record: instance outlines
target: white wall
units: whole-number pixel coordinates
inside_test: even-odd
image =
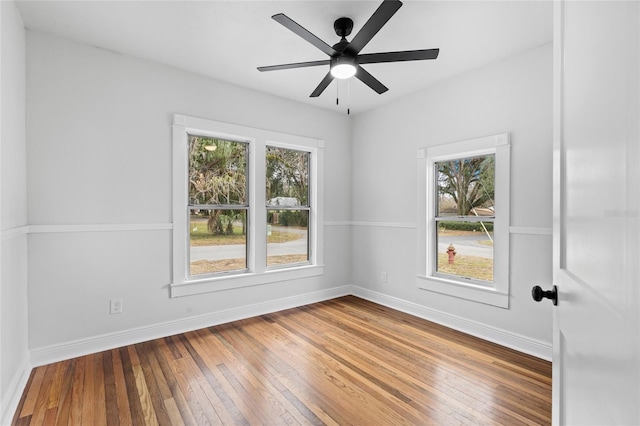
[[[552,236],[532,234],[536,232],[550,233],[552,224],[552,47],[546,45],[449,80],[387,106],[356,117],[353,124],[353,222],[353,281],[383,301],[395,300],[401,305],[408,303],[435,319],[448,318],[453,325],[473,331],[481,330],[490,331],[484,336],[507,343],[531,341],[520,349],[550,357],[552,314],[551,303],[534,303],[529,293],[534,284],[551,285]],[[416,283],[416,223],[424,218],[417,217],[417,170],[416,153],[419,148],[496,134],[510,131],[512,145],[511,224],[514,228],[511,237],[510,310],[503,309],[418,289]],[[388,272],[388,283],[381,283],[381,271]]]
[[[1,1],[0,6],[0,91],[1,95],[0,116],[0,261],[0,424],[8,424],[18,401],[19,394],[29,374],[28,361],[29,357],[27,341],[27,238],[25,226],[27,222],[26,185],[25,94],[25,33],[22,20],[13,1]]]
[[[127,336],[152,336],[166,321],[189,326],[188,319],[203,316],[204,323],[235,309],[249,314],[270,302],[316,292],[329,295],[332,288],[348,284],[350,272],[350,228],[339,225],[350,219],[350,166],[351,162],[350,125],[347,117],[156,64],[27,30],[27,106],[29,234],[29,340],[35,364],[90,349],[86,342],[95,341],[94,350],[100,347],[99,339],[126,342]],[[144,230],[143,227],[171,224],[171,119],[177,113],[325,140],[325,204],[325,275],[321,277],[171,299],[168,288],[171,278],[171,230]],[[119,315],[109,315],[109,298],[122,297],[124,312]],[[99,231],[104,224],[109,230]]]

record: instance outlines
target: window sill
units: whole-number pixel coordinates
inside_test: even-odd
[[[195,279],[189,280],[179,283],[172,283],[170,287],[172,298],[226,290],[259,285],[323,275],[324,271],[324,266],[320,265],[305,265],[284,269],[269,270],[262,273],[245,273],[220,277],[210,277],[202,279]]]
[[[494,287],[486,287],[474,284],[469,284],[454,280],[438,277],[417,275],[417,284],[418,288],[463,299],[507,309],[509,308],[509,294],[497,291]]]

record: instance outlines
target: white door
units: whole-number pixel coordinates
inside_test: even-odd
[[[609,1],[566,1],[555,5],[554,48],[554,281],[558,289],[558,304],[554,311],[553,384],[553,424],[584,425],[640,425],[640,325],[639,232],[640,158],[639,150],[640,50],[640,3],[636,1],[615,2]]]

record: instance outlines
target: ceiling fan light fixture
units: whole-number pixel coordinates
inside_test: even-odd
[[[353,77],[356,73],[357,68],[356,67],[355,59],[347,56],[337,58],[332,62],[330,70],[333,76],[338,79],[347,79]]]

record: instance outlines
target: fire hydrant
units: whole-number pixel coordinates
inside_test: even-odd
[[[448,262],[449,264],[453,264],[456,253],[455,248],[452,243],[448,247],[447,251],[448,257]]]

